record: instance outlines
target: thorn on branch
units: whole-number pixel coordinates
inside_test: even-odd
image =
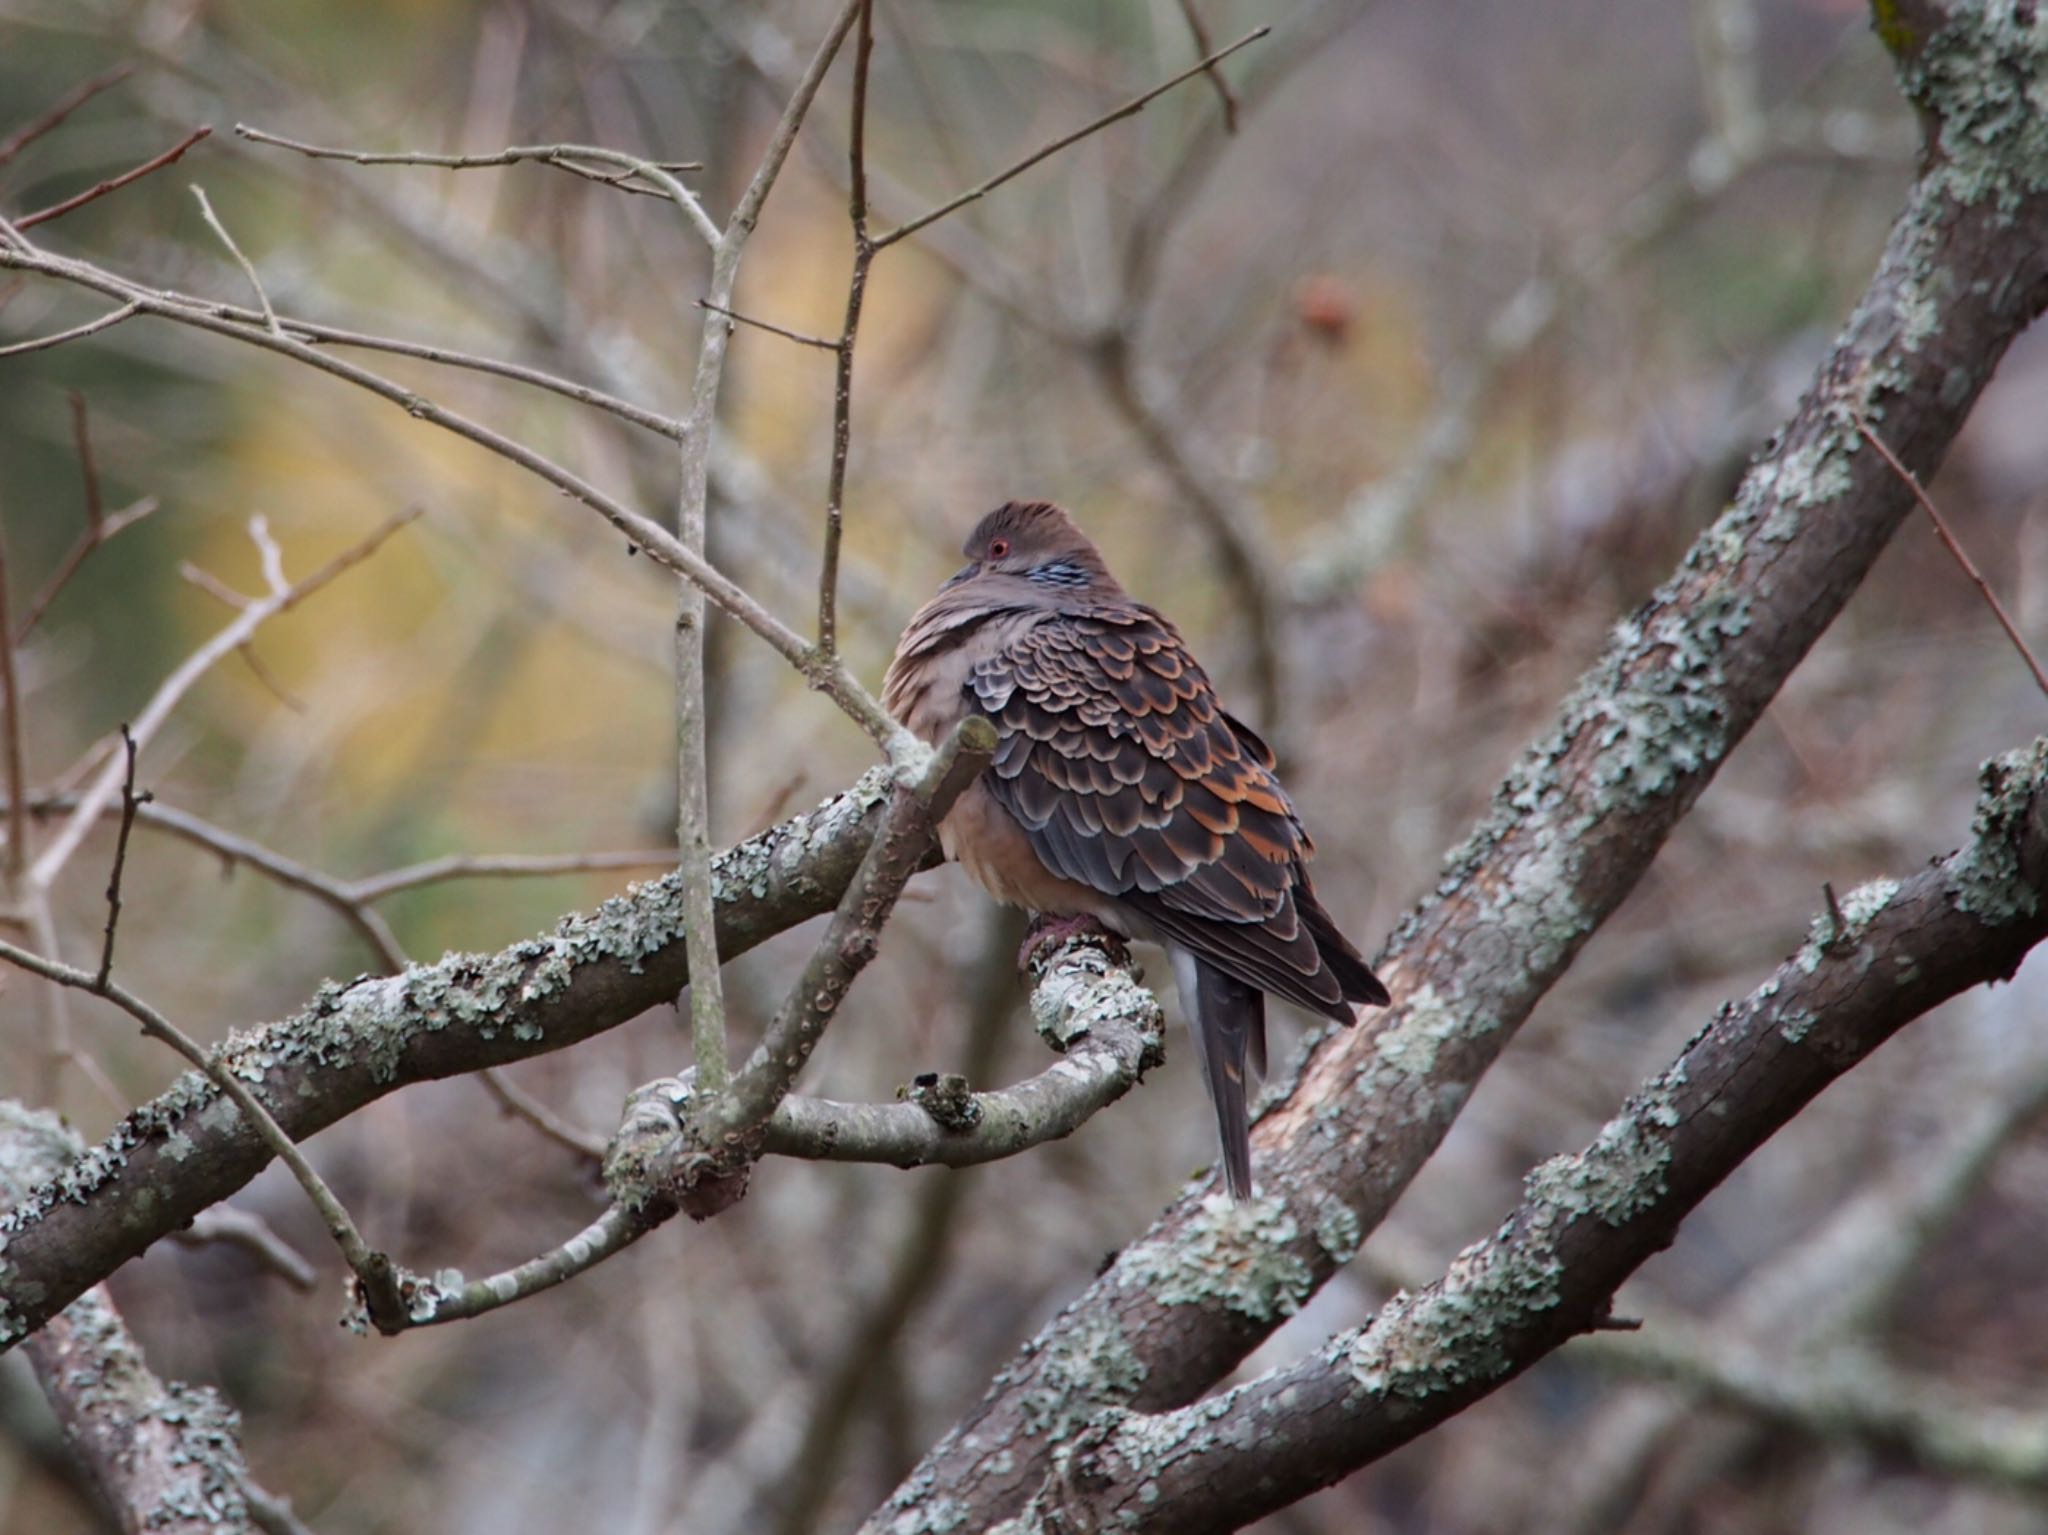
[[[1851,933],[1850,926],[1842,910],[1831,882],[1823,882],[1823,890],[1826,912],[1830,926],[1828,939],[1821,945],[1823,952],[1834,952],[1846,945]]]

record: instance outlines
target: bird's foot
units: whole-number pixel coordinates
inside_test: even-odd
[[[1082,936],[1094,937],[1122,947],[1122,939],[1095,917],[1087,915],[1057,916],[1039,914],[1034,916],[1017,953],[1017,967],[1021,975],[1032,976],[1038,963],[1063,944]]]

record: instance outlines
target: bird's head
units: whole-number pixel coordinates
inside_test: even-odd
[[[1012,595],[1034,593],[1049,605],[1121,597],[1122,589],[1108,571],[1098,549],[1061,508],[1046,502],[1009,502],[982,518],[962,548],[968,563],[944,584],[948,590],[974,585],[988,589],[1000,588]]]

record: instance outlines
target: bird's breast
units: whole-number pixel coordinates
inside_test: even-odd
[[[948,859],[957,860],[967,875],[999,902],[1054,916],[1091,915],[1115,931],[1130,937],[1130,923],[1113,899],[1087,885],[1056,874],[1043,864],[1022,826],[992,797],[984,784],[976,782],[961,797],[940,828],[941,845]]]

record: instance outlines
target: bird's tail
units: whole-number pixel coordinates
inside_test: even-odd
[[[1250,1163],[1248,1097],[1250,1063],[1264,1058],[1265,997],[1259,989],[1234,978],[1197,956],[1176,954],[1185,996],[1182,1006],[1196,1043],[1204,1079],[1216,1113],[1226,1180],[1233,1199],[1248,1200],[1254,1191]],[[1191,971],[1193,986],[1184,982]]]

